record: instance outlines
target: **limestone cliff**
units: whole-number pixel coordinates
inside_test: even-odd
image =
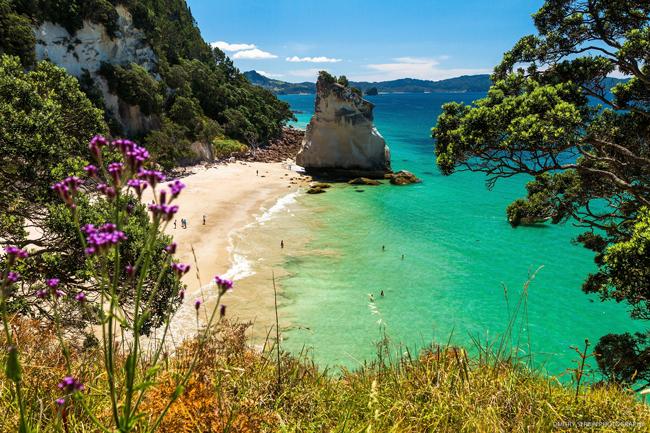
[[[46,21],[33,28],[36,38],[35,52],[37,60],[47,59],[64,68],[71,74],[79,78],[85,73],[88,72],[102,92],[106,108],[122,126],[128,134],[142,133],[158,126],[157,116],[144,116],[138,106],[129,105],[110,92],[105,79],[98,74],[102,62],[121,65],[135,63],[151,72],[155,71],[158,61],[153,49],[147,42],[145,33],[134,26],[131,14],[124,6],[118,5],[116,9],[118,15],[117,30],[113,37],[109,36],[104,25],[85,20],[81,29],[71,34],[61,25]]]
[[[350,172],[355,178],[358,173],[374,176],[381,176],[390,170],[390,153],[384,139],[373,124],[373,104],[365,100],[356,92],[347,86],[338,83],[328,73],[321,73],[318,79],[316,88],[315,113],[308,125],[301,149],[296,158],[297,164],[312,172]]]

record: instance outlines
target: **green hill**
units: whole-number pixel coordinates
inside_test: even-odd
[[[96,106],[102,108],[113,133],[145,141],[156,153],[160,162],[169,167],[190,155],[192,143],[198,142],[208,146],[217,138],[225,136],[249,144],[260,144],[279,136],[283,123],[292,117],[288,105],[258,86],[252,86],[221,50],[211,48],[203,39],[185,0],[0,0],[0,54],[18,55],[26,68],[32,68],[39,59],[47,58],[65,68],[79,79],[83,89]],[[123,45],[133,45],[127,54],[100,53],[104,60],[99,68],[95,59],[82,57],[80,47],[90,43],[77,37],[77,32],[83,28],[85,32],[95,31],[98,42],[82,52],[91,52],[120,39]],[[69,36],[64,41],[46,40],[47,32],[38,32],[43,25],[63,27]],[[67,53],[60,45],[67,44]],[[154,54],[143,57],[142,52]],[[49,53],[51,59],[42,53]]]
[[[488,74],[464,76],[438,81],[423,80],[408,78],[379,82],[358,82],[350,81],[350,85],[365,91],[375,87],[379,93],[399,93],[403,92],[414,93],[437,92],[484,92],[488,90],[491,82]],[[253,70],[244,72],[244,76],[253,84],[264,88],[278,94],[315,93],[315,83],[308,82],[296,83],[291,83],[268,78]]]

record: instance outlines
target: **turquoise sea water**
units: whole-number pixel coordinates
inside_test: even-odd
[[[445,177],[436,168],[430,131],[443,103],[452,100],[470,102],[483,94],[392,94],[368,97],[375,105],[375,123],[391,148],[393,169],[409,169],[423,179],[423,184],[400,187],[387,185],[376,187],[337,186],[325,194],[299,196],[300,211],[293,224],[310,227],[310,239],[305,248],[293,255],[288,249],[285,266],[290,275],[283,279],[282,317],[292,325],[285,331],[285,347],[296,352],[308,347],[318,364],[354,366],[375,356],[375,343],[381,336],[380,321],[391,341],[416,349],[434,341],[470,345],[471,337],[494,339],[506,326],[509,306],[512,310],[529,275],[542,266],[529,288],[527,326],[536,363],[555,375],[574,365],[575,353],[569,346],[582,346],[586,337],[593,342],[606,333],[640,330],[641,325],[630,320],[623,305],[600,302],[597,297],[585,295],[580,288],[585,276],[595,269],[592,253],[570,242],[581,230],[569,225],[510,228],[505,217],[505,208],[513,200],[524,195],[525,177],[500,181],[492,191],[486,189],[483,174],[459,173]],[[297,125],[304,128],[313,111],[314,95],[291,95],[282,97],[299,111]],[[372,292],[375,302],[368,301]]]

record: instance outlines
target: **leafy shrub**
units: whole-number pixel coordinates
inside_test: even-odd
[[[245,152],[247,148],[245,144],[233,139],[221,138],[217,138],[212,141],[213,149],[214,154],[216,158],[222,158],[230,156],[234,153]]]
[[[160,83],[153,78],[143,67],[133,63],[126,67],[106,63],[102,63],[100,73],[106,78],[111,93],[117,94],[121,99],[130,104],[139,106],[143,114],[147,115],[160,113],[162,107],[163,97],[161,93]]]

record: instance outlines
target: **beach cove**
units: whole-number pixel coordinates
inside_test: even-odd
[[[452,100],[473,101],[481,94],[402,94],[368,97],[376,106],[376,124],[392,149],[393,169],[409,169],[422,178],[424,183],[405,187],[335,184],[324,194],[304,195],[308,180],[292,183],[297,174],[281,164],[237,162],[203,170],[182,179],[189,186],[182,195],[178,229],[167,228],[179,244],[179,260],[194,264],[192,246],[198,261],[200,284],[194,269],[183,278],[189,289],[185,302],[174,318],[174,335],[185,336],[197,326],[193,300],[201,297],[210,311],[215,295],[207,283],[214,274],[236,279],[236,289],[224,297],[229,317],[253,323],[250,334],[255,345],[263,342],[274,325],[273,275],[277,289],[283,348],[297,354],[306,350],[319,365],[357,367],[375,356],[376,344],[385,334],[395,346],[415,351],[434,342],[471,346],[473,338],[492,342],[502,333],[525,282],[534,275],[529,290],[527,323],[517,329],[523,339],[531,338],[531,347],[521,347],[521,354],[533,354],[536,365],[555,375],[570,367],[575,352],[569,346],[580,345],[586,337],[592,341],[609,332],[635,331],[641,327],[630,319],[622,305],[601,302],[579,290],[586,275],[594,269],[592,254],[570,242],[581,231],[570,225],[510,228],[504,215],[506,205],[523,194],[526,178],[517,178],[499,183],[489,192],[480,174],[462,173],[449,177],[441,176],[436,167],[428,131],[442,103]],[[299,112],[294,127],[304,128],[313,110],[313,95],[283,96]],[[180,229],[180,217],[189,219],[189,229]],[[202,214],[208,216],[205,228],[201,224]],[[571,332],[562,324],[573,323]]]

